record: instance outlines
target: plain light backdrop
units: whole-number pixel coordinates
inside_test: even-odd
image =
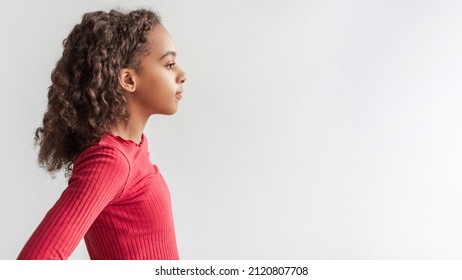
[[[373,0],[249,1],[69,1],[45,0],[41,1],[7,1],[0,11],[1,61],[0,144],[0,220],[0,259],[14,259],[35,228],[67,185],[62,173],[54,180],[38,167],[33,142],[34,131],[40,125],[46,106],[50,74],[62,51],[62,41],[85,12],[115,8],[130,9],[143,7],[158,11],[176,43],[179,63],[189,76],[178,111],[174,116],[152,116],[145,129],[149,142],[152,162],[158,165],[171,191],[179,251],[182,259],[462,259],[462,109],[462,1]],[[89,258],[82,242],[71,258]]]

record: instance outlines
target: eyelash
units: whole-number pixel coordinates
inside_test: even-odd
[[[168,69],[173,69],[173,67],[174,67],[176,63],[171,63],[166,66]]]

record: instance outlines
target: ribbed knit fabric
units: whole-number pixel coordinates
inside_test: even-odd
[[[179,259],[176,241],[169,190],[158,168],[150,162],[147,141],[144,133],[140,144],[106,133],[98,143],[86,149],[76,159],[68,185],[55,205],[51,208],[19,254],[18,259],[68,259],[80,241],[84,237],[90,259]]]

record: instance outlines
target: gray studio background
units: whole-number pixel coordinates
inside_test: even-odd
[[[186,259],[462,259],[462,189],[462,84],[461,1],[358,0],[264,1],[70,1],[45,0],[41,1],[9,1],[2,5],[0,21],[1,49],[0,155],[0,176],[1,259],[14,259],[35,228],[66,186],[63,174],[53,180],[37,166],[33,135],[43,116],[51,72],[62,51],[61,43],[84,12],[115,7],[129,8],[148,7],[159,11],[177,46],[178,60],[189,77],[176,116],[152,116],[145,131],[149,141],[152,161],[158,165],[171,190],[180,257]],[[88,259],[82,242],[71,258]]]

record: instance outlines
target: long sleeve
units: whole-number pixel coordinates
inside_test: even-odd
[[[17,259],[67,259],[71,254],[103,209],[116,199],[122,195],[130,172],[129,162],[123,154],[115,148],[98,144],[87,149],[78,157],[74,164],[73,172],[67,187],[55,204],[48,212],[27,242],[19,255]]]

